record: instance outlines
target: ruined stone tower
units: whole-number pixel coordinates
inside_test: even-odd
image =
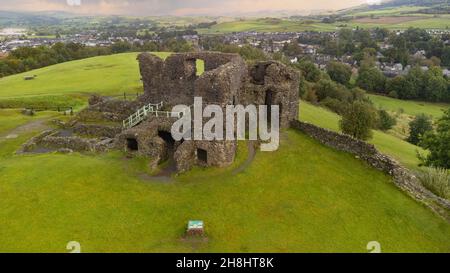
[[[164,107],[169,110],[176,105],[192,105],[195,97],[202,97],[204,105],[211,104],[224,106],[229,105],[280,105],[280,128],[288,128],[291,121],[296,120],[298,116],[299,94],[299,76],[296,71],[278,62],[270,61],[247,65],[238,54],[230,54],[210,52],[186,53],[174,54],[163,60],[155,55],[147,53],[140,54],[138,58],[144,87],[144,95],[139,98],[139,105],[163,103]],[[156,117],[152,116],[135,127],[125,131],[118,137],[119,146],[127,151],[154,158],[160,163],[172,156],[176,163],[177,172],[189,170],[193,165],[222,167],[230,165],[234,161],[236,150],[236,141],[184,141],[176,142],[171,137],[171,127],[175,119],[168,117]],[[197,60],[203,60],[206,71],[200,75],[197,71]]]

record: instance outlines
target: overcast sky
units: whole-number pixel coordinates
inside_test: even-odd
[[[180,15],[203,14],[218,15],[223,14],[253,12],[272,10],[323,10],[340,9],[365,3],[375,3],[380,0],[13,0],[0,0],[0,10],[42,11],[64,11],[89,14],[115,14],[138,15]]]

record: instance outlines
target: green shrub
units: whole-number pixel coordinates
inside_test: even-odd
[[[440,168],[426,168],[423,172],[418,175],[419,179],[424,187],[425,187],[437,195],[443,198],[450,200],[450,174],[448,170]]]
[[[325,107],[340,115],[344,114],[349,104],[345,102],[342,102],[338,100],[333,98],[328,97],[320,102],[320,105]]]
[[[396,118],[391,116],[387,111],[383,110],[379,110],[378,113],[377,128],[383,131],[386,131],[392,129],[392,127],[396,125],[397,121]]]
[[[419,145],[420,142],[424,135],[428,132],[433,130],[432,121],[431,117],[428,116],[424,114],[420,114],[416,116],[414,120],[409,123],[410,130],[410,134],[407,140],[409,142],[415,145]]]
[[[398,93],[396,91],[392,91],[390,92],[389,92],[388,96],[392,98],[396,98],[397,100],[398,96]]]
[[[376,112],[371,105],[360,101],[356,101],[349,105],[349,106],[344,113],[340,122],[340,127],[343,133],[350,135],[357,139],[366,140],[372,138],[373,134],[371,129],[374,127],[376,120]]]
[[[307,101],[313,104],[315,104],[319,101],[318,100],[317,96],[314,90],[310,89],[308,89],[303,96],[303,100]]]

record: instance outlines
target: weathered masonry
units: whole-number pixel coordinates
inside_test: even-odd
[[[164,60],[155,55],[147,53],[140,54],[138,58],[145,93],[138,100],[139,105],[144,106],[153,111],[151,115],[135,126],[126,130],[117,137],[117,146],[129,152],[158,159],[160,163],[172,156],[175,161],[178,172],[189,170],[193,165],[223,167],[231,164],[235,160],[236,146],[236,141],[174,141],[170,134],[172,124],[176,120],[165,115],[176,105],[193,105],[195,97],[202,97],[204,105],[213,104],[222,106],[231,105],[280,105],[280,128],[287,128],[298,116],[299,94],[298,96],[299,77],[298,73],[292,69],[278,62],[273,61],[259,62],[248,66],[238,54],[229,54],[210,52],[174,54]],[[197,70],[198,59],[204,62],[204,73],[200,74]],[[163,106],[157,110],[153,109],[151,105],[159,105]]]

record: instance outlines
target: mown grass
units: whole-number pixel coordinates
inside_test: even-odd
[[[232,169],[198,169],[179,177],[171,184],[139,179],[140,175],[146,171],[146,164],[143,159],[127,160],[118,152],[100,155],[85,155],[81,154],[11,155],[27,136],[7,141],[0,146],[0,217],[0,252],[66,252],[65,245],[70,241],[80,241],[83,252],[365,252],[368,241],[380,241],[383,252],[450,252],[450,225],[398,190],[386,176],[347,154],[327,148],[298,132],[288,131],[284,135],[280,150],[272,153],[258,153],[252,165],[240,174],[232,175]],[[205,221],[208,240],[183,240],[183,234],[188,219],[201,219]]]
[[[16,109],[0,109],[0,137],[7,133],[11,130],[27,123],[41,119],[49,118],[56,115],[52,112],[39,112],[34,116],[21,115],[20,110]]]
[[[139,53],[126,53],[113,55],[96,57],[75,61],[59,64],[3,78],[0,78],[0,108],[15,108],[31,106],[46,107],[68,106],[77,107],[83,106],[87,100],[87,96],[94,93],[96,94],[112,96],[120,96],[124,93],[131,94],[135,94],[143,91],[142,83],[140,77],[138,63],[136,59]],[[37,75],[36,79],[28,81],[23,80],[24,75]],[[171,53],[163,52],[158,52],[153,54],[155,54],[162,58],[168,57]],[[204,63],[199,62],[198,68],[198,73],[204,72]]]
[[[374,130],[373,138],[369,142],[373,144],[382,152],[391,156],[409,168],[417,169],[420,162],[417,156],[417,151],[426,155],[426,151],[419,147],[411,144],[390,134],[380,131]],[[300,108],[300,120],[309,122],[318,126],[335,131],[340,132],[339,124],[340,116],[332,112],[320,107],[314,106],[306,102],[302,102]]]
[[[390,178],[349,155],[326,147],[296,131],[283,132],[280,150],[272,153],[258,152],[254,162],[240,174],[233,174],[233,170],[247,157],[246,150],[240,145],[237,163],[226,169],[204,169],[198,168],[167,183],[159,182],[148,178],[148,160],[142,158],[128,159],[119,151],[101,155],[87,154],[71,154],[15,155],[20,145],[38,132],[27,132],[14,139],[3,140],[0,145],[0,252],[65,252],[68,241],[80,241],[83,252],[365,252],[368,241],[379,241],[384,252],[450,252],[450,225],[397,189]],[[47,113],[39,113],[37,117],[22,116],[17,110],[0,110],[0,134],[6,134],[18,126],[40,118],[48,118]],[[338,120],[333,113],[302,103],[302,116],[336,129]],[[184,240],[182,235],[189,219],[205,220],[208,240]]]
[[[369,97],[376,107],[382,109],[393,112],[404,113],[413,116],[423,113],[437,119],[443,115],[443,111],[450,108],[450,104],[425,102],[402,100],[383,96],[375,95],[370,94]]]
[[[138,66],[136,59],[138,53],[127,53],[114,55],[97,57],[64,63],[43,68],[24,73],[11,76],[0,79],[0,99],[13,97],[34,96],[63,95],[85,93],[118,94],[125,92],[134,92],[140,89],[142,85],[140,82]],[[29,74],[37,75],[36,79],[28,81],[23,80],[23,76]]]
[[[63,108],[72,107],[76,109],[85,106],[86,102],[86,98],[82,96],[70,95],[59,96],[57,95],[51,95],[49,96],[46,95],[42,96],[30,96],[0,99],[0,109],[30,108],[42,110],[54,109],[58,107]]]

